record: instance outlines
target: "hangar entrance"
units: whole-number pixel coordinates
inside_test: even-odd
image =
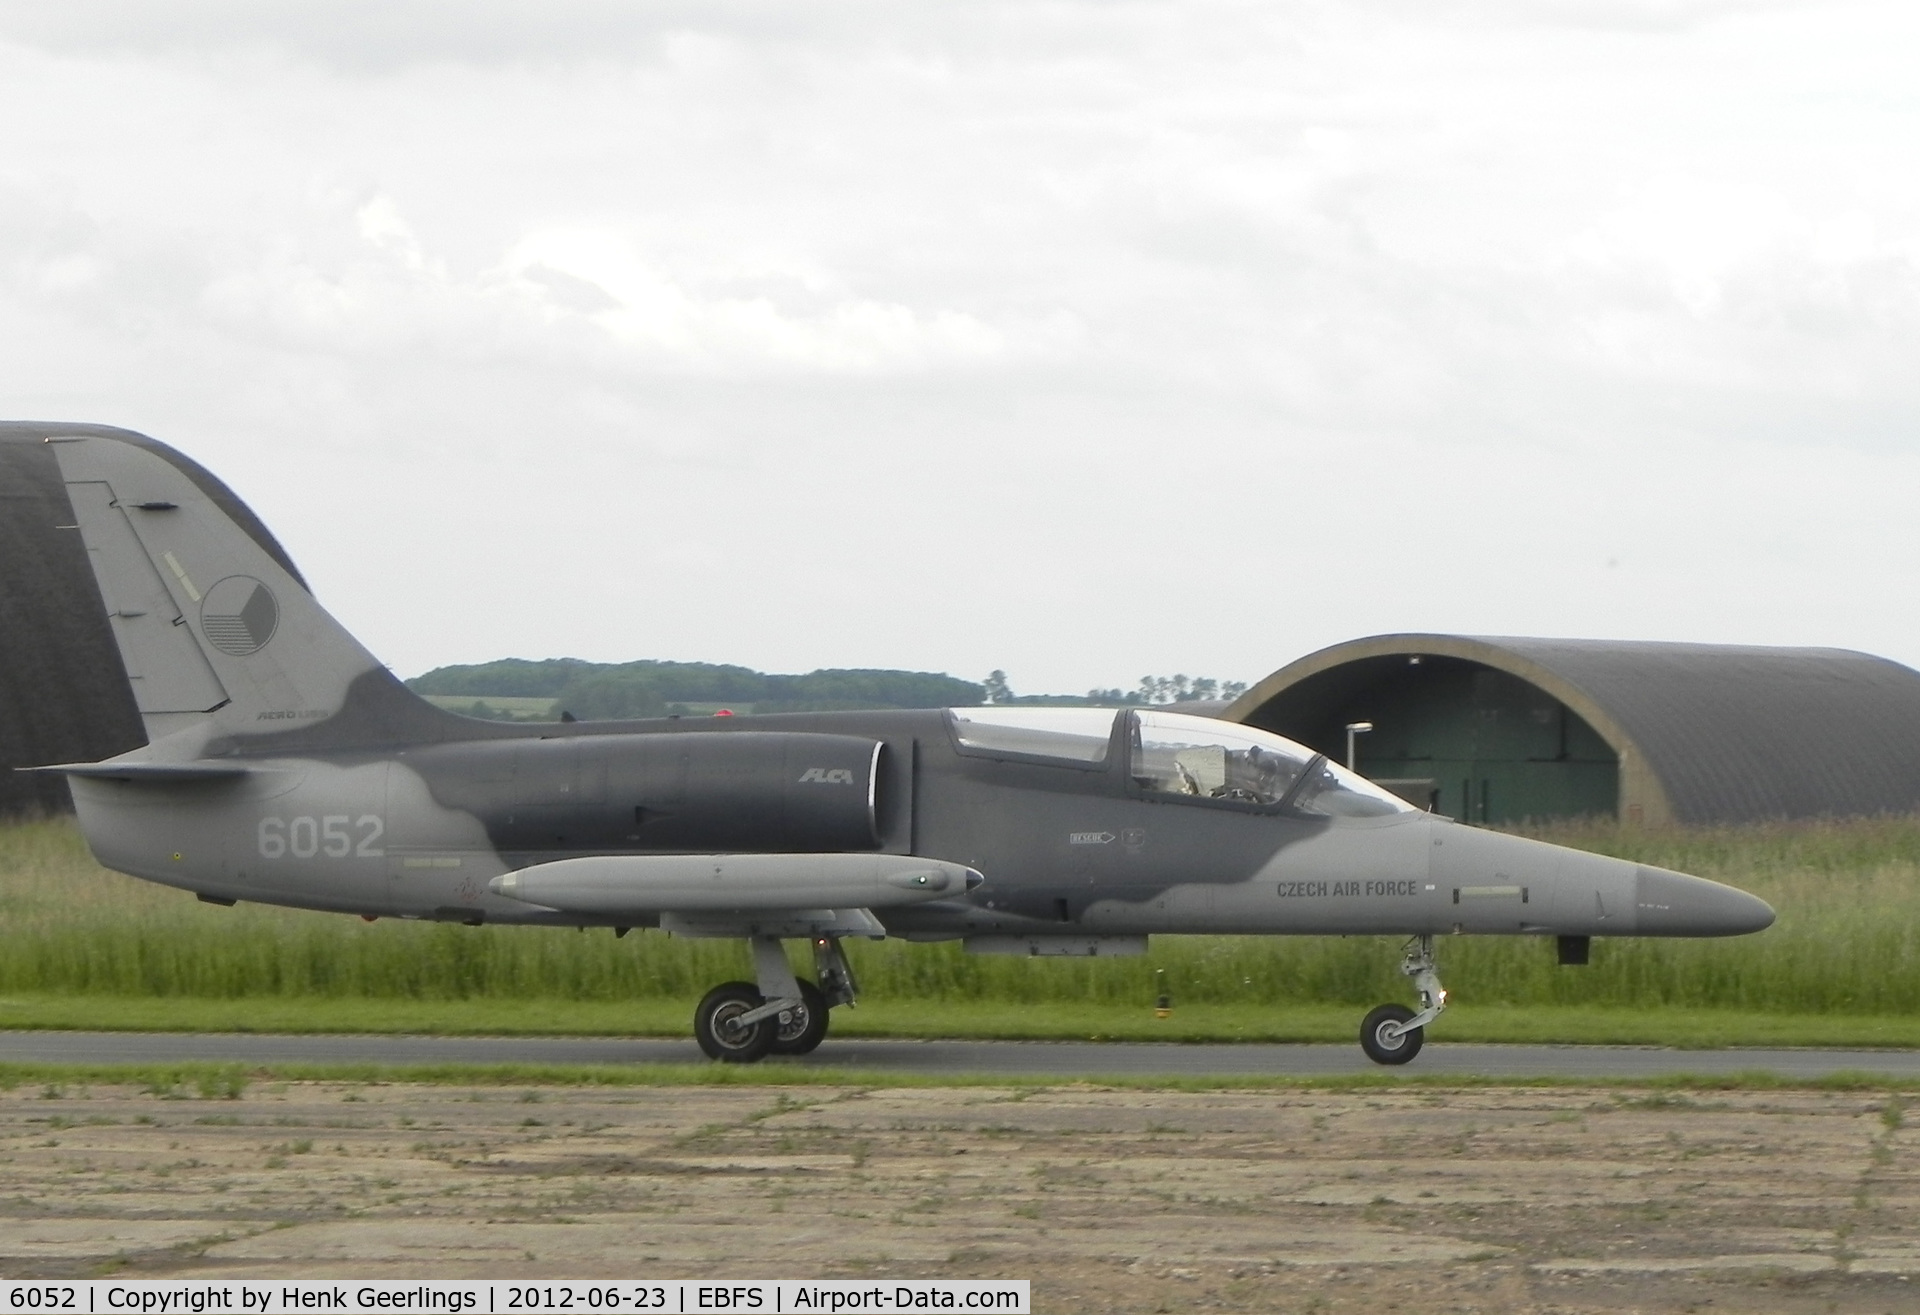
[[[1357,660],[1311,676],[1284,691],[1246,720],[1309,745],[1340,762],[1346,758],[1346,724],[1371,721],[1374,730],[1356,738],[1358,771],[1418,805],[1468,822],[1503,824],[1525,820],[1618,814],[1619,763],[1617,754],[1585,720],[1553,696],[1517,676],[1471,661],[1451,657],[1394,655]]]

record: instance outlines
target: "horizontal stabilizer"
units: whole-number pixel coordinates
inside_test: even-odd
[[[167,784],[239,779],[252,770],[241,764],[206,762],[167,763],[139,761],[126,762],[105,762],[58,764],[20,768],[16,770],[40,773],[59,773],[69,776],[140,783]]]
[[[581,857],[536,865],[494,878],[489,887],[499,895],[567,913],[615,916],[627,914],[898,907],[961,894],[982,882],[981,874],[958,864],[910,856],[863,853],[830,854],[629,855]]]

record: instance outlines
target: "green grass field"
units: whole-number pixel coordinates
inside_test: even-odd
[[[616,941],[610,933],[377,921],[245,905],[224,909],[98,868],[67,819],[0,826],[0,1026],[684,1034],[694,999],[715,982],[750,975],[742,946],[640,933]],[[1557,968],[1550,940],[1469,937],[1441,943],[1443,973],[1457,1003],[1439,1026],[1450,1039],[1853,1045],[1920,1045],[1920,817],[1646,832],[1596,824],[1535,830],[1539,837],[1729,881],[1770,899],[1781,920],[1763,935],[1718,942],[1596,941],[1590,968]],[[1397,971],[1398,941],[1381,938],[1166,938],[1141,959],[1050,961],[964,955],[957,945],[850,944],[866,993],[859,1009],[836,1012],[836,1034],[1348,1041],[1367,1005],[1410,996]],[[1156,970],[1164,970],[1176,1006],[1171,1020],[1152,1017]]]

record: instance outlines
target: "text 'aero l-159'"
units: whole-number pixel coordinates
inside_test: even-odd
[[[1711,881],[1477,829],[1421,812],[1299,744],[1243,726],[1162,711],[998,707],[538,725],[478,722],[441,711],[410,693],[197,485],[165,447],[94,430],[51,440],[151,743],[105,763],[62,765],[87,841],[103,865],[223,903],[248,900],[370,916],[630,929],[748,940],[758,980],[717,985],[697,1007],[694,1032],[707,1055],[737,1062],[813,1050],[826,1034],[830,1009],[857,994],[842,938],[963,939],[971,951],[1043,955],[1141,954],[1151,934],[1391,934],[1410,938],[1403,965],[1422,1007],[1383,1004],[1365,1018],[1361,1045],[1382,1064],[1410,1060],[1447,999],[1436,974],[1434,938],[1445,933],[1557,936],[1563,962],[1584,962],[1590,936],[1726,936],[1765,929],[1774,914],[1759,898]],[[809,940],[818,984],[792,972],[782,941]]]

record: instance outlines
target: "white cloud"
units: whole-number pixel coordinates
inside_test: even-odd
[[[858,296],[830,271],[818,267],[733,264],[678,272],[647,261],[617,234],[608,231],[555,229],[529,234],[506,255],[504,270],[557,314],[579,314],[602,328],[640,363],[659,362],[707,371],[756,370],[768,366],[832,373],[864,373],[990,363],[1036,350],[1071,336],[1071,325],[1016,326],[1008,332],[966,312],[936,308],[930,311]]]
[[[390,4],[0,4],[0,348],[0,412],[113,419],[181,444],[251,497],[342,613],[403,670],[512,651],[709,657],[758,663],[1007,667],[1022,688],[1127,683],[1149,668],[1254,678],[1313,644],[1405,627],[1846,644],[1920,661],[1920,629],[1889,606],[1920,569],[1920,534],[1903,511],[1920,425],[1920,117],[1905,64],[1920,22],[1901,6],[1605,0],[1557,3],[822,5]]]

